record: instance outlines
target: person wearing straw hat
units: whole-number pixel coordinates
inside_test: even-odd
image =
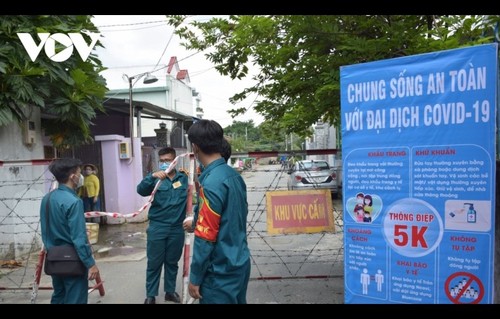
[[[88,163],[83,166],[82,172],[84,176],[84,185],[79,189],[79,194],[82,199],[84,204],[84,208],[85,212],[97,211],[101,211],[99,194],[100,190],[100,181],[97,175],[97,167],[92,164]],[[96,217],[98,223],[100,221],[100,217]]]

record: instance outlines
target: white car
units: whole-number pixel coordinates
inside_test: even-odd
[[[330,167],[327,161],[323,160],[304,160],[298,161],[288,170],[289,177],[287,183],[288,190],[317,189],[330,189],[333,198],[338,197],[339,187],[338,175],[335,169]]]

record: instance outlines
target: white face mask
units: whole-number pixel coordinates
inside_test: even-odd
[[[79,180],[77,186],[77,188],[82,187],[84,184],[84,178],[82,174],[80,174]]]
[[[76,188],[77,189],[83,186],[84,184],[84,178],[82,174],[80,174],[79,179],[77,183]]]

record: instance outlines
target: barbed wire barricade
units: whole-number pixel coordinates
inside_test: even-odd
[[[344,258],[342,208],[341,204],[333,205],[332,213],[336,231],[333,233],[329,232],[313,233],[269,235],[267,230],[266,192],[270,191],[287,190],[286,181],[288,177],[286,166],[278,165],[256,165],[253,172],[248,174],[256,174],[267,173],[267,179],[255,181],[247,176],[247,191],[249,195],[248,239],[252,258],[252,271],[251,280],[265,280],[315,278],[321,279],[336,278],[343,278],[343,266]]]
[[[51,187],[53,175],[47,170],[51,160],[29,160],[27,161],[18,161],[0,162],[0,290],[10,289],[15,292],[29,287],[33,284],[35,275],[35,268],[42,245],[40,230],[40,222],[39,213],[41,200]]]

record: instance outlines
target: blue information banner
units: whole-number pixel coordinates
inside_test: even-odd
[[[494,252],[495,160],[498,44],[488,44],[464,48],[341,67],[341,103],[342,133],[345,276],[345,303],[416,303],[439,304],[493,304]]]

